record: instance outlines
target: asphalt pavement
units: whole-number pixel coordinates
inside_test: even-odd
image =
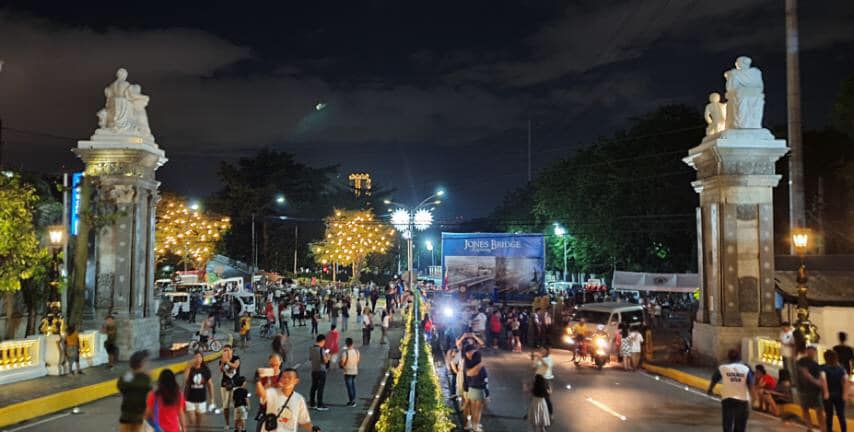
[[[357,407],[346,407],[347,398],[342,371],[334,365],[328,373],[324,398],[330,410],[326,412],[311,411],[312,421],[326,432],[351,431],[356,430],[374,397],[373,393],[385,372],[386,360],[390,347],[398,346],[402,331],[400,326],[392,328],[389,333],[389,344],[379,345],[379,329],[374,332],[371,346],[361,347],[361,332],[354,318],[350,318],[349,331],[342,333],[341,340],[342,347],[346,337],[352,337],[361,353],[360,371],[357,380]],[[36,419],[3,429],[4,432],[109,431],[116,430],[121,400],[119,396],[113,396],[79,407],[79,413],[64,412]],[[286,366],[297,368],[301,379],[296,390],[308,399],[310,384],[310,365],[308,361],[309,347],[315,342],[309,326],[291,328],[291,339],[293,347]],[[247,388],[254,394],[254,383],[251,379],[256,368],[266,366],[267,357],[271,351],[271,340],[260,338],[257,330],[258,320],[252,331],[252,340],[249,348],[245,350],[238,349],[237,353],[241,358],[241,374],[248,377]],[[198,430],[222,431],[224,424],[223,414],[211,414],[205,416],[203,428]],[[216,361],[208,364],[213,373],[217,403],[220,407],[219,385],[221,378]],[[250,399],[252,406],[250,418],[257,411],[257,397],[252,393]],[[324,332],[329,331],[329,320],[324,318],[318,327]],[[254,421],[250,419],[246,430],[254,430]],[[177,323],[181,326],[191,326],[195,328],[198,324]],[[231,328],[225,320],[222,329]]]
[[[563,350],[552,350],[555,361],[552,399],[555,409],[555,415],[550,430],[563,432],[578,431],[681,431],[722,431],[720,404],[719,400],[664,378],[658,378],[643,371],[627,372],[615,363],[600,371],[589,365],[576,368],[571,361],[571,354]],[[482,351],[488,372],[491,398],[482,421],[485,432],[515,432],[528,430],[528,424],[524,418],[530,397],[523,392],[523,384],[533,378],[529,352],[522,354],[503,351],[497,353],[489,349]],[[786,431],[803,430],[803,426],[787,425],[779,419],[753,411],[750,416],[748,431]]]

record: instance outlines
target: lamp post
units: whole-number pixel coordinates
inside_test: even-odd
[[[817,343],[820,339],[816,326],[809,321],[809,307],[807,297],[808,286],[807,288],[808,276],[807,269],[805,263],[805,254],[809,245],[809,231],[805,229],[801,229],[793,232],[792,237],[792,245],[800,257],[800,264],[797,276],[798,289],[797,312],[798,319],[795,325],[796,330],[800,332],[807,343]]]
[[[567,230],[556,222],[554,225],[554,231],[555,235],[561,237],[563,244],[563,258],[564,262],[563,269],[563,281],[566,281],[567,269],[567,240],[566,238],[567,234]]]
[[[52,271],[51,280],[49,284],[51,288],[48,299],[48,303],[51,305],[59,301],[59,294],[58,289],[60,282],[60,274],[59,270],[60,264],[59,252],[64,247],[65,239],[65,225],[52,225],[48,227],[49,244],[52,252]]]
[[[408,270],[409,278],[409,288],[413,289],[415,281],[413,266],[413,244],[415,231],[423,231],[427,229],[431,226],[433,221],[432,206],[441,204],[440,198],[446,193],[442,190],[438,190],[437,192],[421,201],[418,205],[410,207],[405,205],[388,200],[383,201],[387,205],[393,205],[399,207],[391,213],[391,223],[401,234],[407,241]]]
[[[258,262],[256,235],[256,213],[254,210],[251,214],[251,249],[250,253],[251,265],[250,286],[255,292],[254,277],[257,270]],[[285,205],[287,201],[284,195],[279,194],[274,199],[275,203],[280,206]],[[268,209],[270,202],[268,202],[259,209],[263,212]]]
[[[431,267],[435,267],[435,261],[434,248],[433,244],[431,240],[427,240],[425,243],[427,250],[430,251],[431,255]]]

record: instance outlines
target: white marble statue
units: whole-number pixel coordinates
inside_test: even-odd
[[[726,129],[761,129],[764,105],[764,86],[761,71],[755,67],[751,67],[751,61],[749,57],[741,56],[736,59],[735,68],[723,73],[726,80]]]
[[[709,103],[705,106],[704,117],[707,123],[706,136],[711,136],[722,132],[726,126],[726,109],[727,103],[720,103],[720,93],[714,92],[709,95]]]
[[[141,93],[141,86],[137,84],[129,86],[129,93],[131,101],[133,105],[133,114],[136,124],[137,130],[145,135],[151,135],[146,109],[149,101],[149,97]]]
[[[147,115],[146,108],[149,102],[149,97],[142,94],[140,85],[128,83],[127,78],[128,73],[123,67],[116,71],[116,80],[104,89],[106,100],[105,107],[97,113],[99,129],[107,133],[130,134],[139,134],[145,137],[152,137]]]

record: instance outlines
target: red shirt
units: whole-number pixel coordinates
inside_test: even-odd
[[[776,390],[776,386],[777,384],[775,379],[769,374],[765,374],[762,378],[760,378],[757,384],[759,389],[772,391]]]
[[[185,403],[185,397],[179,390],[177,403],[167,406],[159,396],[157,402],[158,422],[163,432],[180,432],[179,414],[186,410]],[[146,404],[154,412],[154,390],[148,394]]]
[[[331,331],[327,334],[326,339],[326,343],[325,347],[328,348],[331,354],[337,354],[339,351],[339,338],[340,334],[337,330]]]

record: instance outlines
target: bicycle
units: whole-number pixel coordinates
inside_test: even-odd
[[[192,352],[199,351],[204,352],[209,351],[214,352],[218,352],[222,350],[222,343],[214,337],[201,337],[197,331],[192,341],[189,343],[189,351]]]
[[[266,338],[271,339],[277,334],[277,329],[275,326],[275,322],[263,322],[259,327],[259,333],[262,338]]]

